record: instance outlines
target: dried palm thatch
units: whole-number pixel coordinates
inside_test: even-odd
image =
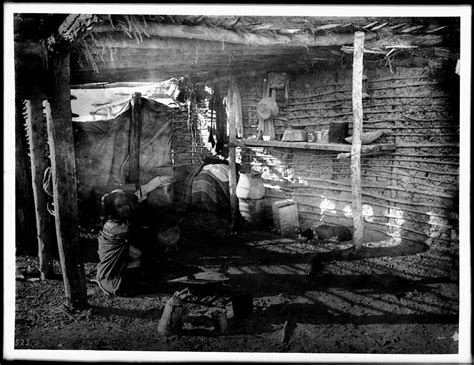
[[[79,67],[92,68],[97,73],[103,68],[112,70],[117,62],[123,59],[122,69],[134,66],[133,62],[137,61],[137,69],[141,67],[143,62],[149,62],[143,67],[150,67],[150,63],[156,63],[156,67],[164,66],[172,68],[172,57],[176,59],[175,69],[182,70],[184,65],[188,73],[202,66],[202,72],[210,72],[211,67],[219,67],[228,71],[236,64],[247,62],[250,54],[254,54],[254,63],[261,62],[265,64],[271,59],[287,57],[289,48],[306,48],[307,60],[293,59],[293,65],[302,62],[312,66],[315,62],[336,61],[340,57],[322,54],[331,47],[340,46],[342,53],[351,53],[354,29],[366,32],[365,45],[367,56],[378,58],[390,67],[395,57],[409,56],[416,50],[433,59],[445,57],[439,51],[431,52],[433,48],[456,49],[459,40],[446,41],[447,35],[456,30],[458,25],[455,21],[449,24],[436,18],[400,18],[286,17],[215,16],[151,15],[95,15],[88,18],[78,18],[80,31],[68,27],[67,34],[77,34],[76,40],[72,43]],[[149,55],[149,61],[138,56],[140,50]],[[212,59],[207,55],[216,51],[216,57]],[[185,45],[192,41],[191,49]],[[162,47],[166,52],[159,54]],[[238,45],[242,48],[230,47]]]
[[[385,39],[392,37],[394,44],[404,44],[397,41],[396,34],[403,35],[415,34],[420,35],[433,35],[458,30],[458,24],[452,21],[448,23],[440,18],[400,18],[334,17],[318,17],[248,16],[208,16],[202,15],[198,16],[166,15],[99,15],[80,21],[77,27],[83,29],[83,23],[105,26],[107,23],[110,27],[110,31],[122,31],[130,38],[142,40],[144,36],[150,37],[149,30],[153,24],[168,25],[201,26],[213,29],[232,30],[238,33],[264,34],[269,36],[302,34],[313,35],[320,35],[350,33],[356,30],[361,30],[371,33],[377,32],[378,39]]]

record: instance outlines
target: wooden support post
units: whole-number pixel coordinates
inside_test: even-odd
[[[362,96],[363,60],[364,36],[364,32],[356,32],[354,36],[353,74],[352,93],[353,114],[354,118],[353,125],[353,139],[351,149],[351,174],[353,218],[354,232],[353,237],[354,247],[358,248],[362,247],[363,237],[363,224],[362,205],[361,182],[361,165],[360,161],[361,147],[361,138],[363,119]]]
[[[42,103],[40,99],[34,99],[25,101],[26,123],[28,136],[31,165],[32,185],[35,209],[37,237],[38,245],[39,266],[42,280],[53,278],[54,272],[53,265],[52,248],[55,241],[52,223],[52,217],[47,209],[48,198],[43,188],[43,182],[44,172],[48,166],[47,127],[45,119],[44,121]]]
[[[226,112],[225,107],[223,104],[223,97],[220,91],[222,88],[215,84],[214,92],[216,111],[215,109],[216,123],[216,146],[215,150],[217,154],[221,154],[224,146],[225,136],[226,138],[227,129],[225,124],[226,116]]]
[[[36,253],[37,241],[37,236],[33,227],[35,227],[34,200],[31,181],[31,165],[29,155],[28,157],[29,149],[26,133],[24,130],[25,124],[25,119],[23,115],[23,104],[21,100],[16,99],[15,104],[15,195],[16,217],[16,225],[15,229],[16,235],[16,248],[18,253]]]
[[[53,182],[54,205],[57,240],[65,290],[66,305],[71,308],[80,308],[87,306],[87,300],[84,269],[82,261],[82,253],[79,246],[79,225],[77,199],[76,166],[72,124],[70,94],[70,58],[69,53],[54,53],[52,57],[53,97],[50,105],[48,101],[44,101],[47,122]]]
[[[139,184],[140,166],[140,144],[142,119],[141,116],[141,93],[135,92],[132,97],[131,108],[131,113],[129,139],[129,171],[126,183],[132,183]]]
[[[227,103],[231,103],[228,114],[227,118],[229,125],[229,187],[230,197],[231,219],[231,230],[234,234],[237,230],[239,221],[238,202],[236,194],[237,177],[236,164],[236,144],[235,144],[237,133],[235,105],[233,101],[227,99]],[[236,87],[236,82],[234,78],[232,78],[230,85],[231,90]],[[230,94],[231,96],[235,93],[231,92]]]

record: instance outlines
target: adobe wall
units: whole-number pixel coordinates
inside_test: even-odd
[[[448,267],[452,253],[458,250],[459,147],[458,80],[451,64],[434,70],[429,60],[414,58],[389,65],[364,61],[365,76],[364,91],[368,95],[363,100],[364,119],[363,131],[388,130],[390,134],[381,137],[376,143],[395,143],[397,147],[393,153],[361,158],[362,188],[365,241],[393,240],[407,242],[425,242],[430,248],[429,253],[438,258],[445,257]],[[352,226],[351,200],[350,159],[336,159],[338,152],[314,151],[274,148],[243,148],[241,152],[244,171],[260,171],[266,185],[266,193],[269,204],[281,199],[290,198],[297,203],[301,228],[305,229],[325,223]],[[351,64],[345,63],[316,68],[304,74],[290,75],[289,97],[286,101],[283,90],[277,92],[277,100],[281,111],[275,120],[276,133],[281,136],[287,126],[303,126],[309,131],[332,122],[348,121],[351,136],[352,108],[352,75]],[[239,81],[243,101],[248,100],[244,108],[245,138],[256,137],[258,121],[255,108],[262,96],[263,76]]]

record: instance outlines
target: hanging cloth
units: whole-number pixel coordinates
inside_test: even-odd
[[[264,126],[263,135],[269,136],[270,141],[271,140],[275,140],[276,137],[275,132],[273,117],[273,115],[269,118],[264,120]],[[276,106],[276,91],[272,89],[271,94],[271,98],[275,103]],[[278,107],[275,109],[278,110]],[[278,113],[278,112],[279,111],[275,112]]]
[[[278,109],[278,105],[276,101],[276,90],[270,87],[269,79],[264,79],[263,92],[264,96],[257,106],[257,115],[259,119],[257,140],[263,139],[263,135],[268,136],[269,140],[273,140],[276,138],[273,120],[277,115],[279,111]]]
[[[258,108],[257,111],[258,120],[257,135],[257,140],[261,140],[263,139],[264,125],[264,120],[260,114],[258,112]],[[266,98],[264,97],[268,96],[268,87],[267,78],[264,78],[263,87],[263,97]]]
[[[226,98],[226,110],[228,123],[227,125],[229,129],[229,121],[233,121],[236,127],[237,131],[237,138],[243,138],[243,125],[242,106],[240,93],[236,82],[234,78],[232,78],[228,92]]]

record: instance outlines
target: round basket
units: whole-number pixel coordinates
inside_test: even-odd
[[[269,97],[265,97],[258,103],[257,107],[257,111],[258,117],[264,120],[273,118],[277,116],[279,111],[278,106],[274,98]]]

